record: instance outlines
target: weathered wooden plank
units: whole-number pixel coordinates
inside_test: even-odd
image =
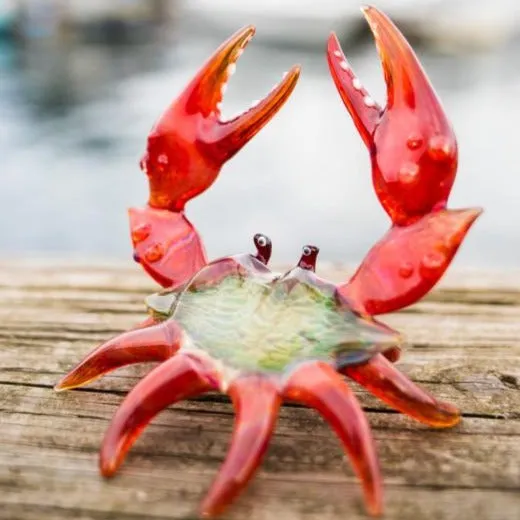
[[[64,518],[95,519],[194,518],[195,509],[226,452],[232,425],[232,410],[226,398],[215,395],[178,404],[159,415],[136,444],[119,476],[109,483],[97,476],[97,450],[108,421],[126,392],[151,366],[131,367],[113,373],[85,389],[56,395],[51,388],[60,376],[97,343],[143,319],[143,296],[155,289],[153,284],[134,266],[65,264],[57,267],[52,262],[0,263],[0,519]],[[383,317],[388,323],[404,332],[410,342],[399,368],[437,395],[458,404],[466,415],[461,425],[448,431],[433,431],[393,412],[353,384],[373,427],[386,484],[386,519],[510,519],[520,517],[520,273],[483,274],[476,272],[447,277],[428,299],[403,312]],[[336,439],[313,411],[284,405],[271,448],[258,478],[229,514],[229,518],[273,519],[313,519],[364,518],[359,487],[342,457]],[[347,271],[328,267],[331,279],[344,279]]]

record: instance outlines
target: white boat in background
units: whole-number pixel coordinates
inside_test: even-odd
[[[263,42],[310,47],[316,46],[323,47],[325,36],[334,29],[343,40],[354,39],[368,31],[358,7],[364,3],[357,0],[242,0],[183,0],[178,4],[183,25],[190,31],[233,33],[238,27],[253,23],[261,33]],[[388,14],[406,33],[446,52],[452,52],[491,48],[502,45],[520,35],[520,3],[516,0],[501,0],[476,2],[472,0],[381,0],[373,3]]]

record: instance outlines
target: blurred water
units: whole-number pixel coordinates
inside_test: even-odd
[[[0,251],[3,255],[52,254],[70,256],[131,258],[126,208],[146,201],[146,179],[137,166],[151,124],[221,40],[209,38],[183,38],[182,45],[154,43],[128,46],[60,46],[44,42],[24,52],[5,44],[0,49],[0,150],[2,161],[0,188]],[[372,190],[368,155],[330,79],[324,53],[262,47],[260,33],[243,55],[224,99],[224,113],[230,115],[247,107],[252,100],[263,96],[293,63],[303,64],[303,75],[291,99],[274,120],[225,167],[214,187],[188,205],[188,215],[203,235],[210,257],[251,249],[251,237],[258,230],[273,237],[275,261],[293,261],[304,243],[317,243],[323,259],[338,262],[357,262],[389,226]],[[459,57],[435,56],[418,51],[453,123],[460,143],[460,169],[450,202],[452,207],[484,206],[486,211],[473,228],[455,261],[459,265],[506,267],[520,264],[520,210],[517,118],[520,113],[520,70],[518,49],[512,48]],[[363,82],[380,101],[384,100],[384,85],[375,47],[370,43],[348,55]]]

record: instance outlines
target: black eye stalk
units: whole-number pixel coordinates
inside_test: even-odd
[[[270,259],[272,250],[272,243],[270,239],[265,235],[259,233],[254,236],[254,244],[257,250],[255,258],[264,264],[267,265]]]
[[[319,252],[319,248],[315,246],[311,245],[305,245],[302,249],[302,255],[298,263],[298,267],[303,268],[301,269],[309,270],[314,272],[316,268],[316,263]]]

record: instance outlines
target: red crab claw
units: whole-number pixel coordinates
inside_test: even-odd
[[[242,148],[278,111],[292,92],[299,76],[300,68],[295,65],[284,78],[264,99],[241,114],[229,120],[222,120],[220,106],[228,80],[235,70],[235,64],[243,50],[254,34],[254,28],[250,26],[239,31],[224,43],[219,48],[156,123],[149,134],[146,151],[141,161],[141,167],[148,176],[150,193],[146,209],[130,209],[130,224],[135,252],[134,257],[155,280],[165,287],[182,283],[207,262],[200,237],[183,213],[186,202],[208,189],[215,180],[223,164]]]
[[[409,226],[394,226],[388,232],[369,252],[352,278],[338,289],[339,293],[348,300],[361,311],[373,315],[391,312],[410,305],[428,293],[438,281],[448,267],[471,226],[482,210],[478,208],[458,210],[443,210],[429,214]]]
[[[364,7],[363,12],[373,33],[381,60],[387,88],[387,105],[383,110],[367,92],[349,65],[334,34],[329,37],[327,53],[330,71],[340,95],[365,143],[370,150],[374,186],[380,202],[394,223],[406,224],[435,209],[445,208],[455,178],[458,155],[456,138],[439,100],[416,56],[405,38],[388,17],[374,7]]]

